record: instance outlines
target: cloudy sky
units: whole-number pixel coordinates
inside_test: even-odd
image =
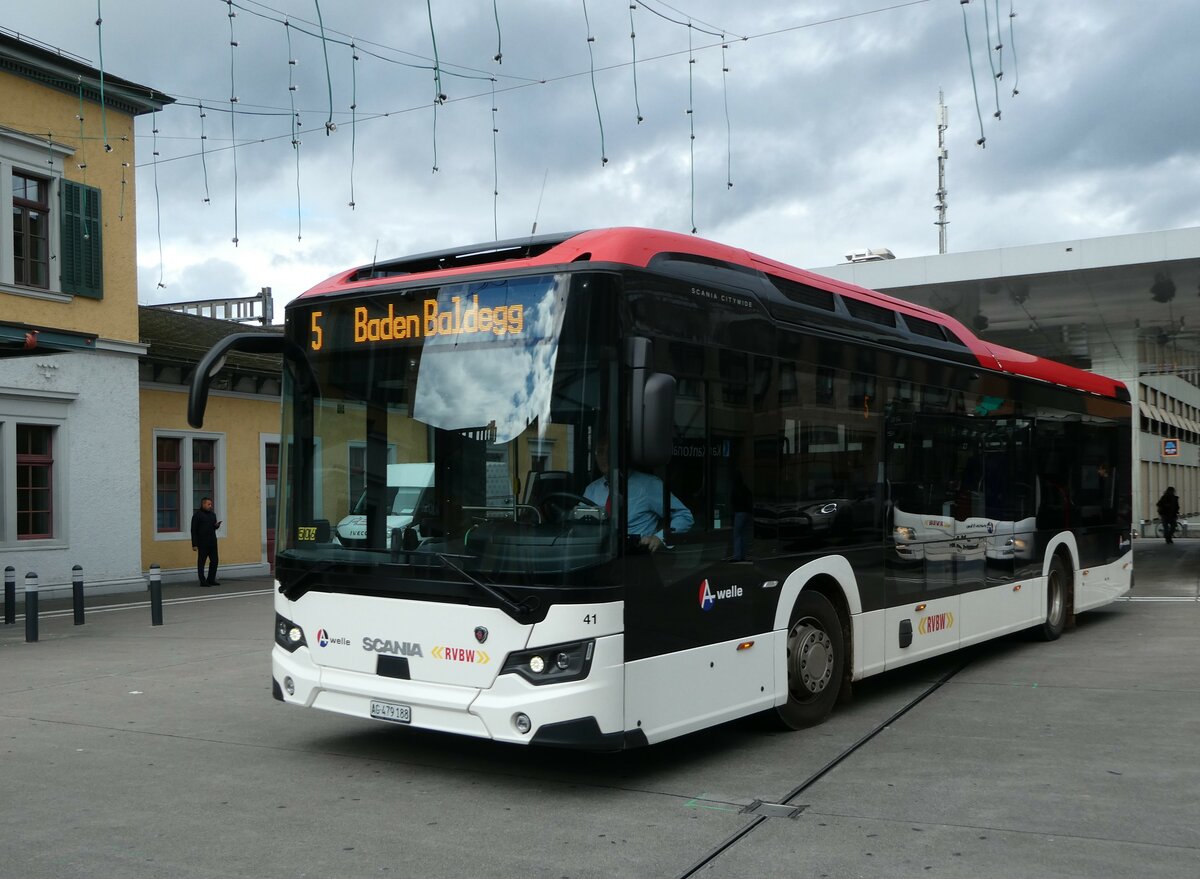
[[[144,303],[252,294],[269,285],[282,303],[342,268],[426,250],[540,233],[613,225],[642,225],[696,233],[808,268],[837,263],[850,250],[886,246],[902,257],[936,253],[937,111],[939,91],[945,94],[949,251],[963,251],[1200,225],[1200,107],[1195,57],[1200,27],[1193,0],[970,0],[760,0],[739,4],[706,0],[560,0],[211,0],[99,0],[78,0],[8,4],[0,24],[98,65],[173,96],[176,104],[138,122],[139,299]]]

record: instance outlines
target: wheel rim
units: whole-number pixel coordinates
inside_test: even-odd
[[[815,618],[804,618],[794,624],[788,635],[788,682],[793,697],[802,701],[814,698],[824,691],[832,679],[834,664],[834,653],[831,639]]]
[[[1052,569],[1049,576],[1048,587],[1048,622],[1051,627],[1056,627],[1062,622],[1065,606],[1062,574],[1056,570]]]

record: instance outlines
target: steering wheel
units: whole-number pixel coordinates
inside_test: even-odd
[[[565,520],[574,508],[582,504],[595,508],[599,519],[603,514],[603,508],[583,496],[570,492],[559,491],[549,493],[542,498],[540,505],[547,521],[556,522]]]

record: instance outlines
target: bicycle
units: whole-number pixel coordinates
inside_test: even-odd
[[[1188,529],[1188,522],[1182,519],[1177,521],[1175,530],[1172,538],[1187,537]],[[1154,533],[1156,537],[1164,537],[1163,523],[1160,521],[1155,524]]]

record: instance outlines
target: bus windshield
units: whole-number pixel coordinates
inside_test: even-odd
[[[284,394],[285,451],[281,468],[280,563],[367,565],[392,568],[396,578],[470,578],[487,582],[556,586],[589,585],[586,572],[610,562],[616,550],[609,513],[581,497],[596,475],[594,449],[616,395],[615,301],[603,276],[563,273],[383,292],[323,302],[292,311],[289,330],[305,349],[316,379],[311,394],[289,379]]]

